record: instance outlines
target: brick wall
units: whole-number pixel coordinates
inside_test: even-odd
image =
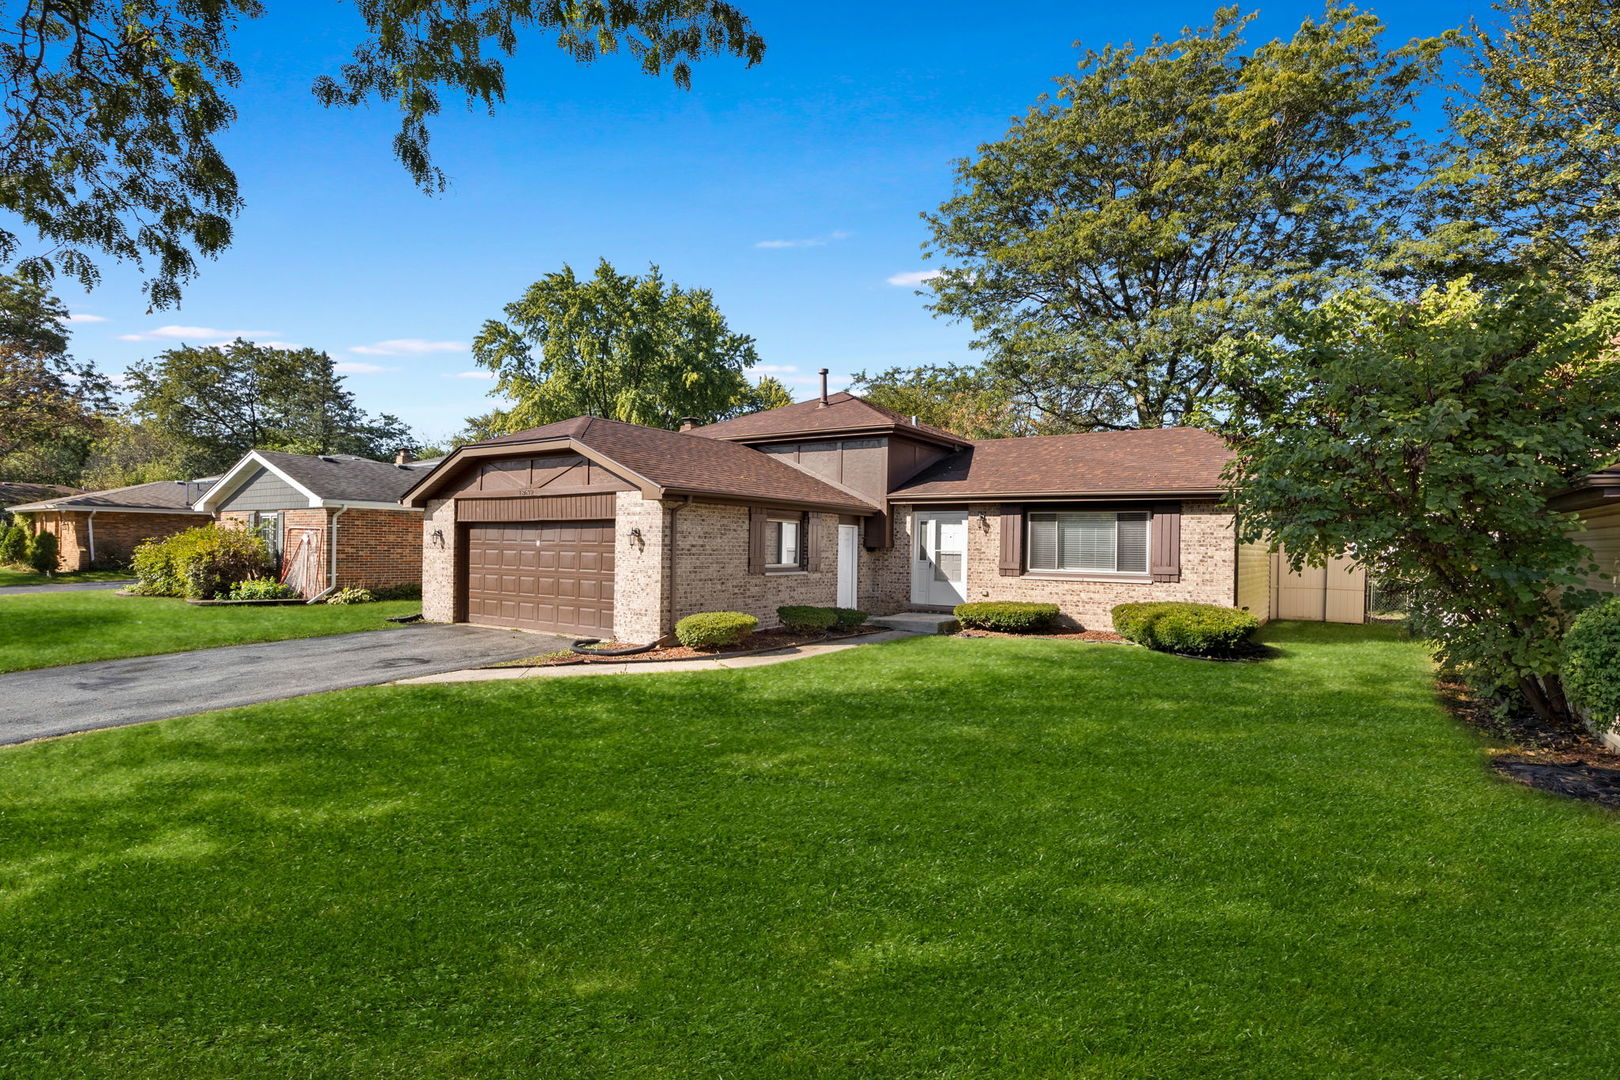
[[[1111,629],[1111,609],[1117,604],[1140,601],[1190,601],[1230,606],[1235,603],[1236,547],[1231,511],[1215,503],[1183,502],[1181,524],[1180,582],[1164,583],[1086,580],[1058,580],[1028,575],[1005,577],[1000,576],[1000,527],[998,504],[969,505],[967,599],[1033,601],[1059,604],[1063,623],[1093,629]],[[909,560],[906,587],[909,594]]]
[[[337,519],[337,587],[380,587],[421,583],[423,568],[422,518],[417,512],[359,508],[346,510]],[[289,521],[294,512],[287,512]]]
[[[652,642],[667,632],[669,554],[666,533],[669,511],[658,501],[644,499],[639,492],[619,492],[615,498],[615,545],[614,634],[619,641],[638,643]],[[679,510],[682,528],[701,503]]]
[[[426,621],[449,623],[455,621],[457,614],[456,593],[458,569],[458,548],[456,542],[455,503],[450,499],[429,500],[420,523],[421,569],[423,592],[423,611]]]
[[[675,618],[703,611],[730,610],[755,615],[764,627],[779,624],[776,607],[788,605],[834,606],[837,594],[837,514],[814,513],[810,539],[816,544],[815,570],[751,575],[747,571],[748,511],[746,507],[697,503],[680,511],[676,542]]]
[[[127,566],[136,545],[148,539],[162,538],[209,522],[206,516],[183,514],[98,512],[93,523],[96,568]],[[89,522],[87,512],[51,512],[32,514],[32,529],[56,534],[58,542],[58,570],[65,572],[91,569]]]

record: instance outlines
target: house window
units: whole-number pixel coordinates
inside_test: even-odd
[[[1069,571],[1117,573],[1146,573],[1148,569],[1148,512],[1111,512],[1033,513],[1028,515],[1028,569],[1035,571]]]
[[[770,517],[767,522],[767,568],[771,570],[797,570],[803,568],[803,518],[801,514],[790,517]]]
[[[265,541],[271,557],[279,564],[282,553],[282,538],[280,526],[280,514],[276,512],[264,512],[254,511],[251,517],[250,528]]]

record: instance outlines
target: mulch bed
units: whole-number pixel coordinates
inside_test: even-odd
[[[1031,638],[1129,644],[1126,639],[1114,632],[1105,630],[1090,630],[1034,634],[1017,634],[976,629],[963,629],[954,636],[968,638]]]
[[[1491,738],[1514,744],[1509,748],[1492,751],[1490,765],[1502,778],[1540,790],[1620,810],[1620,756],[1581,730],[1551,730],[1533,716],[1517,715],[1503,716],[1475,698],[1461,684],[1443,680],[1436,685],[1442,705],[1466,725]]]
[[[759,631],[749,635],[737,646],[723,650],[690,648],[678,644],[629,655],[611,656],[592,656],[580,653],[571,653],[529,661],[522,660],[487,666],[494,667],[544,667],[580,664],[615,664],[714,659],[723,659],[779,650],[810,644],[826,643],[883,631],[883,627],[864,625],[844,631],[821,634],[794,633],[781,629]]]

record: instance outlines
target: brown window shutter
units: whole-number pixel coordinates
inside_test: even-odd
[[[875,512],[865,518],[863,543],[866,548],[873,550],[888,550],[892,545],[892,535],[889,515],[885,512]]]
[[[1000,576],[1019,576],[1023,571],[1024,507],[1014,504],[1003,504],[1000,508]]]
[[[1181,581],[1180,559],[1181,503],[1164,503],[1153,506],[1150,527],[1152,536],[1151,545],[1150,572],[1155,583],[1172,583]]]
[[[805,569],[812,573],[818,572],[821,564],[820,547],[820,537],[821,533],[820,520],[822,515],[811,512],[804,514],[802,530],[803,542],[803,564]]]
[[[751,575],[764,575],[766,563],[767,522],[766,511],[761,508],[750,508],[748,520],[748,549],[747,572]]]

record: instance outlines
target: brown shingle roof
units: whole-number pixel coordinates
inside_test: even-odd
[[[819,398],[691,429],[690,434],[715,439],[741,441],[757,441],[799,435],[832,435],[844,431],[860,432],[891,431],[953,446],[969,446],[968,440],[942,429],[923,424],[912,424],[909,418],[846,392],[829,394],[827,406],[822,406]]]
[[[257,451],[258,456],[323,500],[371,502],[396,502],[428,473],[437,460],[413,461],[403,465],[350,455],[315,455],[268,451]]]
[[[67,496],[42,499],[33,503],[10,507],[17,513],[57,509],[64,510],[110,510],[169,511],[177,513],[200,512],[192,511],[189,504],[206,490],[211,481],[161,481]]]
[[[970,450],[950,455],[899,487],[891,496],[902,501],[909,497],[970,497],[1183,495],[1216,493],[1225,489],[1220,475],[1230,456],[1225,443],[1216,435],[1198,428],[1167,428],[974,441]]]
[[[450,461],[470,450],[484,452],[493,447],[511,446],[515,455],[523,445],[555,439],[570,439],[633,474],[626,479],[640,479],[675,494],[709,495],[753,500],[847,508],[862,513],[876,507],[850,491],[818,479],[764,453],[738,443],[598,418],[577,417],[496,438],[461,449]],[[421,500],[443,476],[436,476],[410,493],[413,500]]]
[[[0,482],[0,507],[7,507],[17,504],[57,497],[79,494],[84,490],[60,485],[20,482]]]

